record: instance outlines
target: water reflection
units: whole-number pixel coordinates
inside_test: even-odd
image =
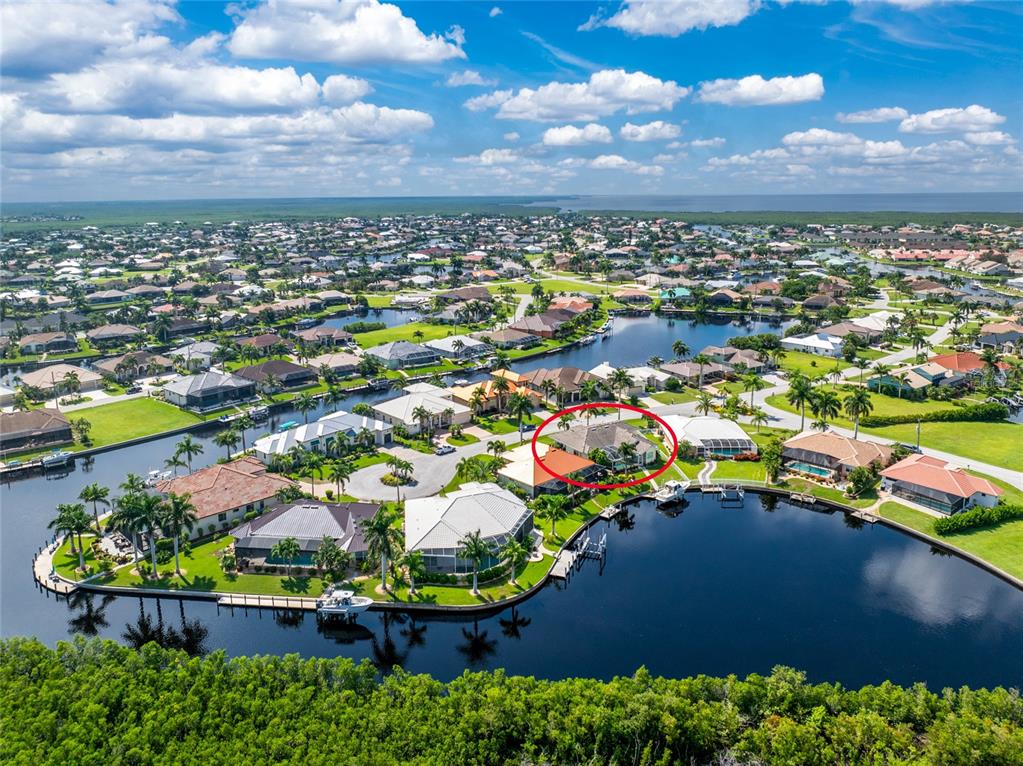
[[[76,591],[68,598],[68,604],[73,616],[68,621],[68,633],[72,635],[81,634],[87,636],[94,636],[99,635],[101,631],[109,627],[109,622],[105,611],[116,598],[111,595],[95,595],[86,591]]]
[[[497,639],[490,639],[488,630],[480,630],[478,618],[474,618],[472,631],[462,627],[461,632],[464,639],[463,643],[456,646],[457,651],[461,654],[468,666],[474,668],[485,665],[488,659],[497,654]]]
[[[122,641],[130,647],[138,649],[151,642],[155,642],[162,647],[182,650],[191,656],[201,656],[209,652],[206,643],[210,630],[198,619],[188,619],[185,614],[184,600],[178,600],[180,612],[180,628],[164,623],[161,599],[155,599],[156,620],[146,611],[145,600],[139,598],[139,615],[135,622],[126,624],[121,635]]]

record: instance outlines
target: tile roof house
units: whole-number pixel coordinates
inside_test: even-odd
[[[423,345],[435,351],[443,357],[461,360],[484,356],[492,351],[492,347],[482,341],[467,335],[456,335],[427,341]]]
[[[565,325],[574,318],[575,314],[569,311],[558,309],[550,309],[539,314],[525,316],[509,324],[507,328],[531,334],[539,337],[548,339],[556,337]]]
[[[402,340],[398,340],[373,347],[364,351],[365,355],[375,358],[388,369],[399,369],[436,364],[440,361],[440,355],[434,350],[421,345]]]
[[[164,356],[144,351],[136,351],[103,360],[95,363],[94,367],[102,373],[112,375],[119,379],[128,380],[147,376],[154,373],[162,373],[174,370],[174,361]]]
[[[90,342],[96,345],[116,345],[136,339],[144,335],[144,331],[135,326],[123,324],[107,324],[88,331],[86,335]]]
[[[541,442],[535,444],[539,462],[534,457],[531,444],[525,444],[501,455],[508,462],[498,470],[498,478],[519,488],[531,497],[535,497],[539,494],[560,494],[571,490],[571,486],[557,477],[562,476],[584,479],[591,474],[596,467],[594,462],[585,457],[573,454]]]
[[[879,467],[889,464],[892,455],[891,448],[881,444],[854,439],[832,432],[822,432],[806,431],[783,442],[783,462],[787,470],[807,473],[818,478],[842,480],[856,467],[874,465]]]
[[[72,442],[72,431],[67,417],[56,409],[42,408],[25,412],[16,411],[0,413],[0,454],[12,451],[54,446]]]
[[[616,471],[635,465],[650,465],[657,457],[657,447],[644,436],[638,427],[628,423],[617,422],[589,425],[581,423],[571,427],[567,430],[551,434],[551,439],[563,449],[573,454],[589,458],[594,450],[600,450],[609,458]],[[635,458],[626,457],[622,447],[630,443],[635,449]]]
[[[78,343],[73,334],[63,332],[44,332],[25,335],[18,342],[18,347],[22,354],[39,354],[49,352],[55,352],[75,350],[78,348]]]
[[[986,479],[967,473],[962,467],[954,466],[939,458],[918,454],[914,454],[882,471],[882,489],[895,495],[946,514],[953,514],[977,505],[988,507],[995,505],[1005,490]]]
[[[405,519],[405,551],[421,551],[428,570],[435,571],[465,573],[473,571],[474,563],[458,556],[460,542],[468,533],[477,532],[494,549],[498,549],[511,538],[526,540],[533,528],[533,514],[523,501],[509,491],[493,483],[464,483],[461,488],[446,495],[406,500]],[[500,554],[488,558],[478,564],[481,570],[499,564]]]
[[[345,330],[339,328],[324,326],[320,326],[296,331],[294,335],[307,343],[323,347],[350,345],[353,341],[353,337],[351,333]]]
[[[338,411],[324,416],[313,422],[268,435],[256,440],[252,446],[257,457],[265,464],[269,464],[275,456],[286,454],[295,447],[326,454],[336,454],[338,445],[354,443],[365,429],[376,446],[390,445],[392,441],[393,427],[386,422],[367,416]]]
[[[96,373],[74,365],[60,363],[24,372],[21,376],[22,385],[38,388],[47,393],[51,393],[55,390],[63,392],[67,375],[72,374],[78,379],[80,391],[88,391],[98,389],[102,382],[102,376]]]
[[[480,333],[479,337],[487,341],[497,348],[505,349],[512,348],[525,348],[533,346],[540,342],[540,337],[528,332],[508,328],[489,332]]]
[[[189,494],[199,522],[192,534],[192,539],[211,533],[209,527],[214,526],[216,530],[225,530],[241,521],[245,513],[260,510],[275,503],[275,495],[282,488],[295,485],[290,479],[267,472],[265,466],[255,458],[248,457],[228,463],[218,464],[197,470],[188,475],[158,482],[155,487],[156,491],[164,495],[172,493],[179,495]]]
[[[332,353],[326,353],[309,360],[309,365],[313,368],[318,370],[323,367],[327,367],[335,373],[342,375],[350,375],[356,373],[362,358],[349,352],[334,352]]]
[[[317,382],[317,373],[311,369],[287,360],[272,359],[264,362],[238,369],[235,374],[239,377],[262,384],[272,377],[278,379],[285,388],[291,388]]]
[[[374,412],[384,421],[393,425],[401,425],[412,435],[418,434],[422,427],[419,418],[414,414],[420,407],[430,413],[432,427],[448,427],[453,424],[465,425],[471,421],[471,412],[468,407],[454,400],[452,391],[425,383],[419,383],[405,387],[406,395],[370,405]]]
[[[299,503],[281,505],[231,530],[231,534],[235,539],[235,553],[238,558],[247,560],[241,566],[282,565],[288,563],[273,558],[271,552],[276,544],[286,538],[294,538],[299,544],[300,554],[292,564],[302,566],[312,566],[312,557],[322,544],[324,537],[329,537],[342,549],[351,554],[357,562],[363,560],[368,552],[359,522],[374,516],[380,507],[377,503],[352,502],[336,504],[303,499]]]
[[[556,368],[541,368],[522,374],[520,381],[525,387],[537,393],[545,396],[544,391],[545,382],[549,381],[562,392],[560,395],[556,392],[549,397],[552,401],[557,398],[562,402],[578,401],[581,397],[582,386],[585,382],[591,380],[601,384],[600,379],[590,373],[575,367],[560,367]]]

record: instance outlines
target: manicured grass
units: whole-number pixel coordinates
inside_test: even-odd
[[[140,576],[131,573],[132,565],[118,569],[113,577],[102,584],[123,587],[142,587],[172,590],[244,593],[261,595],[317,597],[323,592],[324,582],[318,577],[291,577],[268,574],[226,574],[222,571],[217,554],[234,540],[229,536],[225,535],[194,546],[189,554],[181,556],[182,577],[174,574],[174,561],[157,566],[161,576],[159,580],[143,580]]]
[[[873,406],[871,416],[914,415],[921,415],[954,409],[954,405],[949,402],[928,400],[918,401],[895,397],[874,392],[868,392]],[[767,397],[766,404],[798,415],[800,411],[787,401],[784,394],[775,394]],[[833,391],[843,400],[856,389],[854,385],[843,384],[836,386],[825,384],[820,388]],[[852,421],[843,416],[833,421],[837,425],[849,428],[853,427]],[[808,418],[812,416],[808,406],[807,411]]]
[[[552,538],[550,522],[537,518],[534,523],[544,533],[544,546],[549,550],[553,551],[561,547],[569,537],[575,533],[578,529],[595,516],[608,504],[601,506],[591,500],[575,508],[571,512],[566,518],[555,523],[555,532]]]
[[[350,463],[355,471],[373,465],[384,463],[386,462],[389,456],[384,453],[377,453],[372,455],[362,455]]]
[[[935,517],[893,501],[882,503],[879,509],[880,515],[938,539],[945,543],[982,558],[1016,577],[1023,577],[1023,520],[1012,521],[992,528],[982,529],[941,537],[935,533],[934,526]]]
[[[869,507],[877,501],[877,496],[875,490],[869,490],[856,499],[851,499],[841,490],[823,486],[800,478],[789,478],[781,481],[777,486],[796,492],[812,495],[819,498],[829,500],[845,506],[859,509]]]
[[[1023,425],[1005,422],[993,423],[925,423],[921,423],[921,445],[960,456],[967,462],[971,459],[1017,471],[1023,471]],[[916,443],[916,424],[904,424],[868,430],[868,433],[908,443]]]
[[[393,299],[393,295],[366,294],[365,296],[367,303],[370,308],[385,308],[391,306]]]
[[[402,340],[418,343],[450,336],[466,334],[474,329],[464,326],[418,322],[414,322],[389,328],[356,334],[355,339],[359,346],[363,348],[368,348],[394,341]],[[418,332],[422,332],[422,338],[413,336]]]
[[[493,417],[488,417],[484,416],[477,419],[476,425],[493,434],[516,434],[518,431],[518,422],[514,419],[501,416]],[[532,424],[538,426],[544,421],[535,415],[533,415],[529,418],[523,420],[523,424]],[[527,432],[523,432],[525,437]]]
[[[691,389],[685,389],[680,392],[661,391],[648,395],[654,400],[666,405],[686,403],[696,401],[697,397],[696,392]]]
[[[447,443],[453,446],[463,446],[479,442],[479,438],[471,434],[465,433],[458,437],[450,436],[446,439]]]
[[[62,577],[74,581],[82,579],[83,575],[78,571],[79,563],[79,557],[77,553],[71,554],[71,539],[65,539],[61,546],[54,554],[53,559],[54,568]],[[96,573],[97,561],[91,550],[91,543],[95,539],[94,535],[82,534],[82,541],[85,551],[85,565],[91,569],[91,573]],[[77,546],[77,536],[74,544]]]
[[[727,460],[718,462],[711,478],[716,479],[737,479],[757,481],[766,481],[766,471],[760,461],[737,461]]]
[[[790,372],[798,372],[807,376],[811,376],[829,372],[836,368],[841,370],[850,367],[850,364],[840,359],[834,359],[796,351],[785,351],[784,355],[779,361],[779,367]]]

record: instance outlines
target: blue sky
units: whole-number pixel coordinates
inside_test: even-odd
[[[216,197],[630,193],[653,194],[886,192],[1019,190],[1021,183],[1019,82],[1023,61],[1023,4],[1012,2],[745,0],[630,0],[612,3],[490,2],[399,3],[304,0],[242,3],[84,0],[72,3],[6,1],[2,6],[2,185],[7,201]]]

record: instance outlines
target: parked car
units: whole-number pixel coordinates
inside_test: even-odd
[[[891,446],[898,448],[901,448],[911,453],[922,454],[921,448],[917,446],[912,444],[900,443],[896,443]]]
[[[443,455],[450,454],[455,452],[455,447],[448,445],[443,445],[435,448],[434,453],[437,455]]]
[[[126,394],[137,394],[142,392],[142,386],[135,384],[126,388],[125,391]]]

